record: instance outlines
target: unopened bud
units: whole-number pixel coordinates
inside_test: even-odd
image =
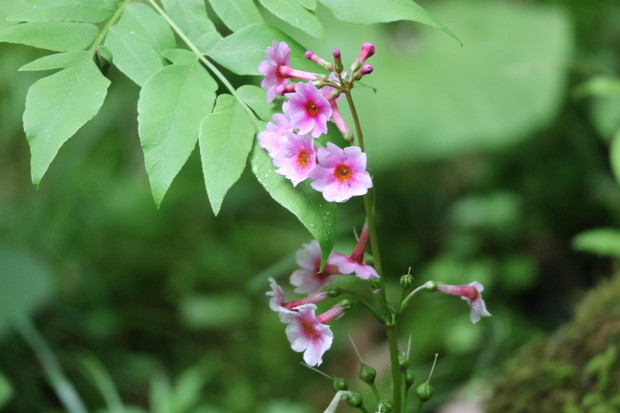
[[[408,368],[405,373],[405,384],[407,389],[408,389],[412,386],[415,381],[415,375],[413,369]]]
[[[344,391],[348,390],[348,385],[345,379],[344,378],[334,377],[333,380],[332,384],[334,391]]]
[[[364,363],[361,363],[359,375],[359,378],[363,381],[369,384],[373,384],[376,377],[376,370],[372,367]]]
[[[339,49],[334,49],[332,53],[333,57],[334,57],[335,67],[335,71],[338,73],[342,73],[343,69],[343,67],[341,57],[341,53]]]
[[[347,394],[346,400],[349,405],[353,407],[358,407],[362,406],[363,401],[361,393],[357,392],[351,392],[348,396]]]
[[[334,66],[330,63],[321,58],[313,52],[309,50],[305,52],[305,57],[310,60],[323,67],[324,68],[329,71],[333,71],[334,70]]]
[[[369,280],[369,282],[370,288],[374,291],[379,291],[381,288],[381,282],[379,278],[373,278]]]
[[[398,360],[399,366],[401,370],[406,370],[409,366],[409,358],[408,358],[406,353],[401,351],[400,353],[399,351]]]
[[[414,281],[414,279],[412,275],[408,273],[409,274],[402,275],[400,279],[400,284],[403,289],[408,290],[412,288]]]
[[[337,297],[342,293],[342,289],[341,289],[337,287],[333,287],[335,288],[331,288],[325,291],[328,297],[334,298],[332,297]]]
[[[380,404],[381,408],[378,412],[385,413],[391,413],[392,411],[392,403],[388,400],[381,400]]]
[[[350,309],[353,305],[353,303],[351,300],[345,299],[340,302],[341,307],[345,310],[346,310]]]
[[[416,389],[416,392],[418,396],[422,402],[425,402],[431,399],[433,395],[433,388],[430,382],[426,381],[418,386]]]

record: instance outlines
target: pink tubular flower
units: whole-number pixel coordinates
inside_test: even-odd
[[[291,180],[294,187],[307,178],[316,165],[316,157],[313,138],[308,135],[300,135],[296,134],[291,131],[287,131],[284,139],[281,143],[280,150],[273,160],[274,165],[280,168],[275,171]]]
[[[283,104],[283,110],[285,114],[289,116],[291,126],[295,129],[299,129],[299,134],[306,134],[310,133],[315,138],[327,132],[327,122],[330,118],[332,113],[332,109],[328,101],[320,92],[313,83],[299,83],[295,87],[295,93],[288,93],[284,95],[290,100]]]
[[[260,132],[257,137],[260,146],[266,150],[273,159],[279,154],[281,145],[287,131],[292,130],[288,118],[283,114],[277,113],[272,116],[274,123],[271,122],[267,123],[266,130]]]
[[[342,315],[344,311],[342,307],[338,305],[319,316],[315,316],[315,312],[317,307],[313,304],[306,304],[296,308],[295,311],[288,311],[281,313],[281,320],[288,325],[286,329],[286,334],[293,350],[297,352],[304,352],[303,358],[306,363],[311,366],[317,366],[321,364],[323,354],[331,347],[333,340],[333,334],[330,328],[326,323]]]
[[[297,70],[290,68],[290,48],[286,42],[278,42],[274,40],[271,47],[267,48],[265,53],[266,59],[259,64],[258,71],[265,76],[260,86],[267,90],[267,102],[273,101],[276,94],[282,93],[283,87],[291,78],[295,78],[305,80],[316,80],[316,75],[312,73]]]
[[[466,301],[467,301],[471,308],[470,319],[472,323],[477,323],[481,317],[490,317],[491,315],[487,310],[484,300],[482,298],[481,294],[485,288],[478,282],[474,281],[466,285],[457,285],[437,284],[437,290],[445,294],[459,296]]]
[[[294,310],[298,307],[306,304],[315,303],[325,300],[329,296],[325,292],[314,294],[301,299],[285,302],[283,290],[272,277],[269,278],[271,290],[266,293],[266,295],[271,297],[269,303],[271,311],[272,310],[280,313],[280,316],[288,311]]]
[[[337,252],[333,253],[328,260],[328,264],[332,265],[337,267],[340,273],[345,274],[349,274],[353,273],[361,279],[366,280],[373,278],[379,278],[379,275],[375,269],[370,265],[363,263],[364,251],[369,237],[368,226],[366,223],[363,228],[355,248],[350,256],[345,255]]]
[[[353,196],[363,195],[367,193],[368,189],[372,187],[372,181],[369,174],[366,170],[366,156],[359,147],[353,146],[342,149],[329,141],[326,148],[319,148],[317,155],[317,167],[311,172],[310,177],[313,181],[311,185],[313,188],[323,193],[324,198],[330,202],[344,202],[348,200]]]
[[[296,258],[298,265],[303,268],[295,271],[291,274],[290,279],[291,284],[296,287],[294,291],[297,293],[313,294],[319,291],[324,287],[334,281],[336,275],[340,274],[337,268],[327,263],[324,267],[322,272],[320,272],[321,256],[321,251],[318,242],[313,239],[310,243],[304,244],[302,249],[298,250],[296,254]]]

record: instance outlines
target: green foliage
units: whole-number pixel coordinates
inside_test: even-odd
[[[209,19],[207,14],[204,0],[161,0],[166,12],[170,17],[181,29],[193,43],[198,43],[204,34],[215,31],[215,27]]]
[[[5,376],[0,373],[0,408],[7,404],[10,399],[12,398],[13,394],[13,389],[11,384]]]
[[[247,158],[253,143],[254,135],[254,126],[244,109],[232,95],[223,94],[218,97],[213,112],[205,117],[200,126],[199,140],[203,171],[206,187],[214,214],[218,214],[224,197],[230,188],[240,177],[246,165]]]
[[[116,0],[59,0],[51,2],[46,0],[28,0],[24,5],[10,14],[7,19],[13,21],[70,21],[92,23],[98,23],[106,20],[113,16],[116,9]]]
[[[146,81],[141,91],[138,103],[138,112],[139,132],[152,191],[155,203],[159,206],[171,183],[187,160],[196,145],[201,121],[212,109],[215,99],[216,82],[197,63],[192,65],[172,65],[164,67]]]
[[[265,23],[253,0],[239,0],[235,1],[221,0],[210,0],[210,4],[219,17],[230,30],[237,31],[249,25]]]
[[[48,55],[42,57],[22,66],[17,70],[21,71],[41,71],[63,69],[78,65],[89,58],[88,52],[82,51],[73,51],[71,52],[67,52]]]
[[[323,39],[324,35],[324,31],[320,22],[314,14],[295,1],[281,0],[259,0],[264,7],[280,19],[318,39]]]
[[[93,24],[85,23],[64,22],[34,21],[8,27],[0,31],[0,42],[18,43],[39,48],[57,51],[68,51],[81,50],[90,46],[97,37],[99,33],[99,28]]]
[[[603,256],[608,256],[616,258],[620,258],[620,230],[612,228],[597,228],[585,231],[575,236],[573,240],[573,247],[577,250]]]

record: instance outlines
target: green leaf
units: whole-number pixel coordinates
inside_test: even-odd
[[[202,35],[206,33],[215,31],[215,27],[208,17],[204,0],[162,0],[163,7],[169,16],[187,36],[192,42],[197,43]]]
[[[258,64],[265,59],[265,52],[266,48],[272,46],[272,41],[286,41],[289,45],[291,49],[291,65],[296,68],[304,69],[308,67],[308,60],[304,58],[305,48],[301,47],[298,43],[278,30],[268,25],[259,24],[246,27],[224,38],[216,45],[211,48],[208,52],[208,56],[212,58],[218,63],[237,74],[242,75],[258,75]]]
[[[162,52],[162,56],[172,63],[181,65],[184,64],[193,64],[197,62],[198,58],[195,53],[190,51],[186,49],[170,49]]]
[[[215,98],[216,83],[199,64],[192,65],[172,65],[164,67],[145,82],[140,94],[138,105],[139,134],[144,152],[146,169],[151,184],[151,188],[155,202],[159,206],[171,183],[187,160],[197,142],[200,124],[203,118],[211,112]]]
[[[164,66],[160,54],[164,50],[176,48],[176,41],[173,33],[164,19],[149,7],[140,3],[132,3],[127,6],[118,23],[111,28],[106,38],[105,45],[112,52],[114,65],[138,85],[142,86],[147,79]]]
[[[320,0],[320,2],[330,10],[338,20],[351,23],[366,24],[383,23],[402,20],[408,20],[424,24],[443,31],[451,36],[458,41],[458,38],[449,30],[435,19],[424,9],[412,0],[375,0],[371,2],[361,2],[357,0]]]
[[[0,42],[18,43],[39,48],[57,51],[68,51],[81,50],[91,46],[97,37],[99,32],[99,28],[93,24],[85,23],[61,22],[29,22],[8,27],[0,31]]]
[[[620,128],[616,133],[611,143],[610,150],[610,161],[613,173],[615,177],[616,182],[620,184]]]
[[[125,9],[117,25],[133,31],[136,36],[139,36],[149,43],[152,48],[158,52],[176,47],[176,42],[174,34],[166,21],[150,7],[140,3],[131,3]]]
[[[104,101],[110,81],[103,76],[93,61],[87,58],[83,63],[63,70],[50,76],[41,79],[32,85],[27,95],[25,112],[23,117],[26,136],[29,142],[32,156],[31,163],[31,170],[33,183],[38,184],[62,145],[80,128],[93,117],[97,114]]]
[[[574,237],[572,243],[575,250],[603,256],[608,256],[616,258],[620,258],[620,230],[613,228],[597,228],[582,232]]]
[[[13,388],[11,384],[8,380],[4,375],[0,373],[0,409],[2,408],[9,402],[13,395]]]
[[[323,262],[326,260],[334,245],[336,204],[325,201],[321,193],[313,189],[305,182],[295,187],[284,177],[276,172],[270,156],[255,142],[251,158],[252,170],[254,174],[273,199],[294,214],[320,244]]]
[[[9,15],[15,10],[19,8],[24,5],[24,0],[5,0],[0,2],[0,30],[7,27],[17,24],[14,22],[6,20]]]
[[[239,30],[249,25],[263,23],[263,19],[253,0],[238,0],[234,1],[226,0],[210,0],[209,2],[216,13],[225,25],[233,31]]]
[[[34,255],[28,251],[0,243],[0,262],[2,266],[0,281],[0,335],[13,325],[15,317],[20,314],[32,312],[49,299],[53,292],[54,288],[52,275],[50,269]],[[2,399],[3,386],[0,382],[0,399]],[[4,387],[4,398],[8,397],[7,388]]]
[[[280,19],[297,28],[319,39],[323,39],[325,34],[322,25],[314,13],[308,10],[295,1],[289,0],[260,0],[260,3],[268,10]],[[356,1],[354,2],[358,4],[362,2]]]
[[[606,76],[600,75],[601,76],[596,76],[581,84],[575,87],[573,92],[573,96],[578,99],[590,96],[608,98],[616,98],[620,97],[620,79],[612,76],[604,75]]]
[[[207,191],[214,214],[218,214],[225,195],[232,186],[240,177],[246,165],[248,154],[252,146],[254,135],[254,127],[248,115],[243,108],[233,96],[227,94],[223,94],[218,97],[214,110],[202,122],[200,129],[199,140],[203,171]]]
[[[37,59],[24,65],[17,70],[21,71],[40,71],[62,69],[74,66],[84,61],[89,57],[89,53],[85,51],[75,51],[71,52],[59,53],[45,56]]]
[[[317,6],[317,0],[297,0],[299,4],[306,8],[307,9],[311,10],[315,10]]]
[[[8,20],[19,21],[71,21],[91,23],[98,23],[108,19],[114,14],[117,9],[117,5],[115,1],[111,0],[28,0],[25,5],[13,12],[8,18]]]
[[[251,304],[246,297],[240,294],[230,293],[223,294],[201,295],[194,295],[181,298],[179,311],[183,324],[190,328],[201,329],[231,328],[231,326],[240,325],[247,321],[252,313],[252,308]]]
[[[266,90],[262,88],[252,85],[242,85],[237,91],[238,96],[256,113],[259,118],[266,121],[270,121],[275,105],[273,102],[266,102]]]
[[[138,85],[142,86],[147,79],[163,67],[163,63],[159,54],[144,37],[129,28],[117,25],[112,27],[109,31],[105,41],[105,46],[108,47],[112,55],[112,62],[117,68]]]

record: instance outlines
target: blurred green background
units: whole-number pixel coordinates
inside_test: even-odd
[[[492,317],[471,326],[465,303],[447,296],[423,295],[414,301],[402,323],[403,347],[412,336],[412,357],[420,380],[426,378],[435,353],[441,354],[434,376],[435,395],[427,410],[432,411],[465,387],[469,398],[488,393],[488,384],[517,347],[569,320],[575,301],[612,271],[611,260],[573,250],[571,240],[577,233],[592,228],[620,226],[620,191],[609,166],[609,142],[620,124],[620,97],[577,97],[578,86],[597,76],[617,76],[620,60],[620,8],[616,1],[430,1],[419,2],[461,39],[463,47],[443,33],[411,23],[359,26],[339,23],[318,6],[328,36],[324,43],[312,42],[294,28],[272,20],[320,55],[329,56],[332,48],[342,49],[344,61],[352,61],[365,40],[377,44],[373,73],[364,80],[371,87],[354,90],[366,135],[369,165],[375,175],[379,231],[386,278],[394,285],[410,266],[418,283],[431,279],[460,284],[476,280],[485,285],[485,298]],[[217,219],[210,212],[198,156],[194,153],[157,211],[151,197],[137,133],[136,105],[139,89],[114,68],[108,73],[113,82],[102,112],[63,147],[38,189],[30,183],[28,146],[20,124],[27,89],[41,74],[16,70],[45,52],[15,45],[0,44],[0,407],[9,412],[64,412],[40,361],[25,340],[31,324],[19,314],[27,313],[90,411],[119,411],[186,412],[322,412],[333,395],[329,381],[299,364],[301,356],[291,351],[280,323],[266,304],[267,277],[274,276],[283,284],[295,268],[294,253],[310,236],[293,217],[272,201],[248,170],[229,194]],[[320,369],[348,379],[352,387],[363,388],[356,378],[359,365],[348,338],[354,339],[365,361],[378,369],[381,380],[387,379],[387,352],[381,328],[358,307],[333,324],[336,340]],[[339,251],[351,249],[351,229],[363,221],[361,200],[355,199],[339,208]],[[238,83],[261,80],[236,78]]]

